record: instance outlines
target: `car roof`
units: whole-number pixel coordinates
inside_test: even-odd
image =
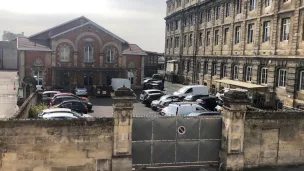
[[[56,95],[56,96],[67,95],[75,95],[71,93],[59,93],[57,94]]]
[[[75,115],[71,113],[66,113],[64,112],[60,113],[62,112],[58,113],[51,113],[43,115],[44,119],[45,117],[56,116],[60,116],[58,117],[63,116],[71,116],[78,117],[76,116]]]
[[[61,112],[59,111],[67,112],[71,112],[72,110],[71,109],[63,108],[50,108],[52,109],[47,109],[43,110],[44,113],[49,112]]]
[[[56,96],[56,100],[58,98],[70,98],[70,97],[74,98],[74,96],[64,95],[60,96]]]
[[[161,93],[153,93],[149,94],[149,96],[160,95],[164,95]]]
[[[57,91],[44,91],[43,94],[54,93],[60,94],[59,93],[61,92]]]
[[[154,89],[151,89],[147,90],[143,90],[148,93],[148,92],[155,91],[160,91],[162,90]]]

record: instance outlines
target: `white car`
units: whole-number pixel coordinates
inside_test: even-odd
[[[76,87],[74,91],[75,95],[80,96],[87,96],[88,94],[87,88],[83,87],[82,88]]]
[[[221,98],[225,95],[223,94],[226,93],[231,90],[242,91],[248,93],[248,90],[238,88],[236,89],[225,88],[220,91],[216,93],[216,97],[221,100],[224,100]]]
[[[169,106],[162,109],[162,111],[160,113],[161,115],[166,116],[185,116],[189,114],[190,113],[197,111],[207,111],[206,109],[197,104],[193,103],[186,103],[182,102],[182,103],[169,104]]]
[[[204,95],[208,96],[209,94],[209,88],[207,86],[201,85],[193,85],[189,86],[185,86],[183,87],[177,91],[173,93],[173,95],[178,96],[182,99],[187,96],[190,95]]]
[[[47,109],[43,110],[43,112],[38,115],[38,117],[43,118],[47,117],[48,115],[53,116],[55,114],[70,114],[76,117],[81,118],[92,118],[94,117],[88,114],[81,114],[71,110],[72,109],[62,108],[50,108],[52,109]]]
[[[143,90],[141,94],[140,95],[140,100],[143,101],[145,96],[149,94],[160,93],[164,93],[160,90],[156,89],[151,89],[147,90]]]

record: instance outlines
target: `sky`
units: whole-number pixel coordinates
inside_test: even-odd
[[[107,29],[115,34],[131,43],[138,44],[142,49],[150,51],[160,52],[164,52],[165,36],[165,22],[164,18],[166,14],[166,0],[87,0],[83,1],[77,0],[53,0],[49,1],[33,0],[1,0],[0,5],[0,29],[1,41],[2,37],[3,31],[10,31],[14,33],[19,33],[24,32],[25,36],[29,36],[55,26],[78,17],[84,16]]]

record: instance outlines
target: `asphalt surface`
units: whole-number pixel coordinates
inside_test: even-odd
[[[111,98],[110,97],[106,97],[102,98],[91,97],[90,100],[93,105],[93,110],[90,114],[93,116],[98,117],[113,117],[113,102]],[[140,99],[139,101],[139,96],[141,92],[142,91],[135,91],[137,98],[136,102],[134,104],[134,108],[133,115],[134,117],[149,116],[158,116],[159,114],[151,109],[152,108],[145,107],[145,105],[141,103]],[[176,84],[172,84],[168,82],[165,82],[165,88],[164,92],[167,94],[171,94],[182,87],[182,85]]]
[[[18,110],[17,103],[17,96],[18,84],[18,80],[17,71],[10,71],[0,70],[0,118],[9,118],[13,116],[16,112]],[[15,91],[14,88],[14,83],[15,85]]]

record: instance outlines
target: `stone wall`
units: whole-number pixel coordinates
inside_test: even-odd
[[[245,133],[244,146],[244,164],[246,168],[255,167],[271,166],[284,165],[289,165],[304,164],[304,121],[303,112],[294,112],[296,111],[289,112],[286,111],[282,112],[246,112],[245,128],[244,133]]]
[[[33,93],[26,99],[18,110],[14,115],[12,118],[24,119],[29,118],[29,112],[32,107],[36,105],[37,105],[38,101],[38,93],[37,91]]]
[[[106,170],[110,170],[113,147],[113,129],[114,122],[113,118],[104,118],[89,122],[82,120],[18,120],[0,121],[0,171],[77,171],[97,171],[97,166]]]

